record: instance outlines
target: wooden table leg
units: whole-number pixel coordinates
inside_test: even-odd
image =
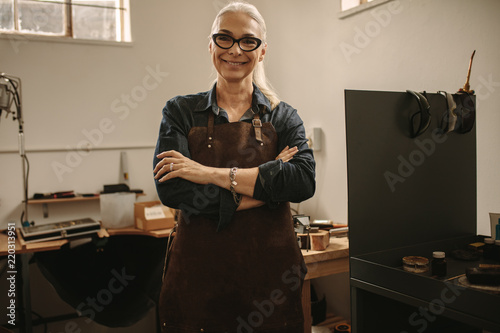
[[[308,280],[304,280],[302,292],[302,302],[304,318],[304,333],[311,333],[312,329],[311,303],[311,298],[310,287],[311,279],[306,279]]]

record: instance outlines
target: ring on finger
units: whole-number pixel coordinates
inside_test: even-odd
[[[172,163],[174,162],[170,163],[170,172],[173,171],[173,167],[174,163]]]

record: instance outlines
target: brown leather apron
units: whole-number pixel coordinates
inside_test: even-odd
[[[288,203],[282,203],[274,210],[266,206],[236,212],[230,224],[220,231],[216,231],[218,222],[201,216],[181,216],[170,255],[168,267],[160,296],[159,311],[162,332],[225,332],[234,333],[271,332],[296,333],[303,332],[303,315],[301,301],[302,282],[306,271],[304,261],[295,237]],[[237,166],[243,168],[255,167],[267,161],[274,160],[277,155],[277,135],[271,123],[262,124],[257,116],[252,123],[239,122],[214,125],[214,113],[209,111],[208,127],[192,127],[188,137],[190,151],[192,159],[202,164],[215,167],[228,167]],[[199,204],[203,203],[202,196],[215,193],[200,194]]]

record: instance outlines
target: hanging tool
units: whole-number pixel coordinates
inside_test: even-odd
[[[457,106],[453,98],[453,95],[444,91],[439,91],[438,93],[445,97],[447,106],[447,111],[443,116],[442,120],[441,121],[441,128],[445,134],[454,131],[456,127],[457,121],[457,115],[455,111],[457,107]]]
[[[471,57],[469,64],[468,72],[466,81],[463,87],[459,89],[458,93],[463,93],[474,94],[474,90],[470,90],[469,80],[470,80],[471,69],[474,56],[476,51],[474,50]]]

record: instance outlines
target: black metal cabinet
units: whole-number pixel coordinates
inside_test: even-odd
[[[433,251],[444,251],[448,254],[476,240],[476,136],[475,127],[467,133],[443,133],[440,129],[447,118],[448,107],[445,98],[439,94],[425,94],[430,105],[430,124],[426,131],[417,137],[410,137],[411,117],[421,111],[415,97],[405,92],[383,92],[346,90],[345,95],[348,184],[348,211],[350,250],[350,271],[352,323],[353,332],[481,332],[483,328],[492,331],[500,331],[500,295],[464,287],[455,277],[465,273],[465,268],[478,263],[455,260],[448,257],[448,275],[441,280],[426,273],[416,274],[403,271],[401,259],[405,256],[413,255],[431,258]],[[469,106],[474,105],[475,99],[472,95]]]

